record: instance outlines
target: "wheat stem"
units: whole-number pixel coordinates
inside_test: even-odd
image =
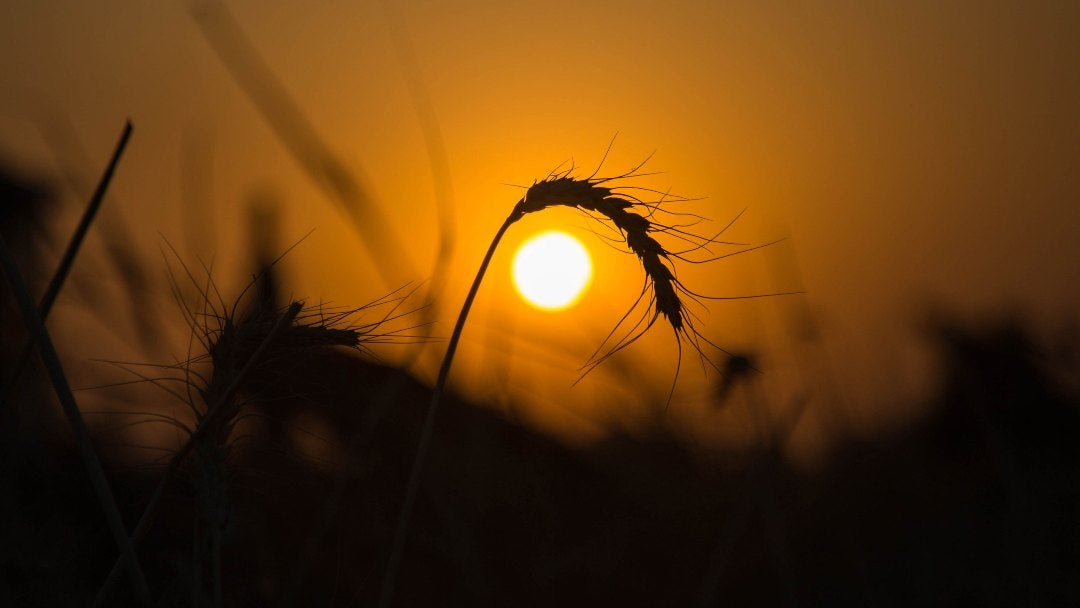
[[[202,437],[215,423],[221,412],[246,380],[256,365],[284,329],[290,325],[302,309],[301,302],[294,302],[279,319],[253,354],[214,403],[210,405],[206,415],[193,433],[169,462],[132,534],[132,545],[139,543],[151,525],[166,486],[185,457]],[[115,581],[120,565],[119,561],[114,564],[109,575],[99,590],[94,602],[93,607],[102,606],[109,590]]]
[[[438,409],[441,402],[449,372],[467,317],[486,271],[499,243],[510,226],[524,215],[518,206],[504,222],[494,237],[479,268],[461,309],[439,370],[430,405],[425,418],[410,475],[402,508],[400,514],[393,545],[384,577],[379,606],[385,608],[390,606],[393,598],[397,577],[407,538],[412,514],[429,448]]]

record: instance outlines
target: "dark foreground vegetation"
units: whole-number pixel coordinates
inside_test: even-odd
[[[1080,605],[1080,403],[1077,396],[1077,351],[1039,348],[1018,319],[985,326],[939,321],[930,332],[940,356],[940,385],[918,420],[874,437],[841,438],[823,465],[809,473],[788,464],[779,442],[746,451],[702,453],[660,428],[630,436],[616,432],[598,444],[576,450],[500,416],[493,408],[448,397],[437,420],[393,600],[399,606],[733,606],[766,605],[953,606]],[[190,365],[202,374],[185,395],[202,424],[183,459],[167,453],[158,467],[135,463],[114,442],[116,419],[90,419],[95,448],[128,533],[150,512],[136,551],[150,599],[159,606],[376,606],[431,390],[399,371],[374,363],[355,349],[358,336],[278,300],[271,274],[264,274],[244,309],[189,319],[210,357]],[[0,606],[141,605],[137,576],[114,575],[119,551],[102,500],[38,356],[22,356],[28,334],[13,278],[4,272],[0,289]],[[0,235],[36,302],[50,281],[42,244],[57,241],[48,224],[48,187],[0,173]],[[141,341],[152,346],[155,320],[148,317],[146,274],[115,224],[105,236],[110,263]],[[77,272],[70,286],[92,303],[94,286],[79,285]],[[169,459],[177,464],[163,485]]]
[[[450,397],[438,419],[393,603],[403,606],[718,605],[1004,606],[1080,605],[1080,402],[1063,377],[1075,379],[1076,353],[1038,349],[1019,320],[978,327],[941,321],[932,332],[940,353],[942,380],[922,419],[877,437],[838,442],[824,466],[810,473],[789,466],[775,445],[744,452],[701,454],[661,429],[632,436],[619,434],[577,451],[500,416],[493,409]],[[160,606],[374,606],[431,390],[404,374],[334,344],[288,342],[294,356],[267,356],[239,388],[237,420],[249,420],[182,460],[137,551],[152,598]],[[119,554],[82,461],[36,358],[12,399],[0,411],[0,606],[137,605],[128,577],[101,591]],[[162,477],[162,467],[131,466],[97,426],[97,448],[127,527],[134,528]],[[29,276],[42,276],[32,253],[35,190],[5,181],[4,234]],[[3,372],[6,379],[26,336],[7,281],[3,282]],[[320,420],[322,460],[301,457],[301,427]],[[237,347],[238,365],[255,350]]]
[[[887,437],[839,446],[829,465],[813,475],[799,474],[770,452],[700,458],[671,436],[616,437],[576,452],[473,404],[451,401],[439,421],[399,585],[397,603],[407,605],[1074,605],[1080,600],[1080,488],[1077,404],[1057,396],[1015,333],[947,334],[951,371],[930,416]],[[282,428],[270,423],[240,445],[228,461],[228,511],[221,570],[226,605],[373,605],[427,398],[427,389],[395,371],[331,350],[289,368],[274,391],[302,397],[253,403],[283,422],[290,412],[326,417],[343,441],[359,436],[353,461],[330,472],[296,457]],[[2,601],[11,606],[64,606],[89,604],[118,555],[77,455],[55,439],[50,450],[26,447],[41,437],[3,445]],[[191,606],[208,562],[195,541],[202,516],[190,470],[167,492],[163,508],[139,552],[151,589],[162,605]],[[161,471],[132,469],[111,461],[109,475],[127,521],[137,521]],[[381,390],[396,383],[395,396],[379,414],[371,411]],[[107,605],[131,602],[122,579]]]

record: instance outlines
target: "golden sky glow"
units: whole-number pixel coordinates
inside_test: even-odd
[[[849,403],[919,391],[931,378],[916,329],[921,308],[940,301],[968,313],[1017,307],[1045,320],[1048,331],[1079,308],[1080,201],[1080,76],[1080,3],[1043,1],[863,2],[611,2],[324,2],[234,1],[229,10],[311,127],[375,202],[399,244],[372,254],[340,205],[311,176],[222,63],[194,7],[213,2],[9,2],[0,30],[0,157],[52,176],[79,175],[90,184],[127,116],[136,126],[100,221],[122,223],[146,259],[158,259],[162,236],[188,256],[211,261],[221,285],[231,289],[250,276],[248,207],[255,197],[279,205],[281,251],[314,230],[281,264],[295,296],[354,305],[431,276],[440,260],[447,263],[435,334],[445,338],[491,237],[528,185],[568,161],[585,176],[596,168],[612,135],[619,134],[599,174],[618,174],[653,154],[645,169],[660,172],[632,184],[702,199],[681,208],[713,220],[694,229],[717,230],[747,208],[724,238],[751,244],[789,237],[775,246],[711,264],[680,268],[679,278],[698,292],[722,296],[805,289],[804,298],[717,302],[693,307],[705,335],[725,348],[761,351],[780,405],[835,375]],[[580,367],[642,289],[639,260],[601,245],[595,222],[569,210],[547,210],[514,226],[497,253],[465,333],[451,383],[494,402],[510,390],[540,425],[580,437],[615,418],[633,424],[628,375],[666,396],[676,349],[670,331],[657,331],[576,385]],[[522,307],[509,277],[513,252],[533,232],[561,229],[588,243],[596,272],[588,296],[562,315]],[[706,405],[714,379],[685,364],[672,417],[687,416],[688,426],[735,434],[748,423],[735,412],[714,413]],[[78,353],[85,358],[148,359],[132,349],[124,322],[111,321]],[[101,241],[92,241],[74,273],[108,285]],[[58,224],[71,225],[84,194],[71,179],[56,177],[70,210]],[[442,346],[430,345],[416,372],[430,378]],[[847,417],[868,424],[891,414],[852,407]],[[162,280],[160,318],[176,315]],[[441,250],[440,222],[450,225],[452,251]],[[77,335],[88,322],[56,320]]]

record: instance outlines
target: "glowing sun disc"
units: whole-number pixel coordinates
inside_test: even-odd
[[[573,236],[561,231],[547,231],[538,234],[524,242],[517,250],[512,265],[513,282],[520,296],[530,305],[543,310],[560,310],[570,307],[578,301],[590,283],[592,276],[592,265],[590,257],[584,246]]]

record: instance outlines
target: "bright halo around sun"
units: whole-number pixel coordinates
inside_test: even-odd
[[[587,289],[592,277],[592,265],[590,256],[580,241],[565,232],[553,230],[539,233],[526,241],[519,247],[514,257],[512,268],[513,282],[518,292],[525,301],[536,308],[552,311],[565,309],[575,304]]]

